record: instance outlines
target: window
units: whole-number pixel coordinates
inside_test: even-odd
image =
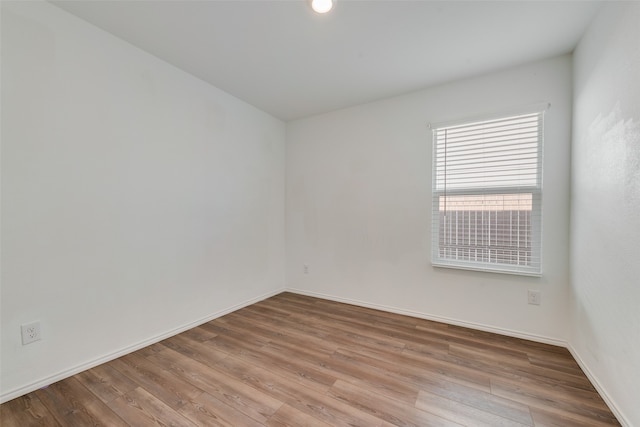
[[[437,266],[529,275],[539,275],[541,271],[541,225],[543,109],[537,108],[532,112],[452,124],[437,125],[433,127],[433,188],[432,263]]]

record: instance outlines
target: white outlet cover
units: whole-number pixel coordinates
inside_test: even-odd
[[[41,334],[40,321],[30,323],[21,325],[21,329],[22,343],[24,345],[29,344],[36,341],[41,340]]]
[[[528,303],[534,305],[540,305],[541,301],[541,291],[539,290],[528,290]]]

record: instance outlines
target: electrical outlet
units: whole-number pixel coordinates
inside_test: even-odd
[[[21,329],[22,343],[24,345],[29,344],[35,341],[41,340],[41,330],[39,320],[31,323],[21,325]]]
[[[530,290],[532,289],[528,290],[528,304],[535,305],[540,305],[541,301],[541,291],[537,290]]]
[[[309,265],[305,263],[303,266],[303,270],[304,274],[309,274]]]

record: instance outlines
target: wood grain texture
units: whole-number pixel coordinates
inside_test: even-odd
[[[1,405],[0,422],[1,426],[144,426],[148,425],[185,426],[493,426],[615,426],[619,423],[566,349],[435,322],[289,293],[282,293],[120,358]]]

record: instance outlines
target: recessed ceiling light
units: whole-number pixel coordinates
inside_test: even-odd
[[[333,5],[333,0],[312,0],[311,5],[312,9],[316,12],[322,14],[328,12],[332,9]]]

